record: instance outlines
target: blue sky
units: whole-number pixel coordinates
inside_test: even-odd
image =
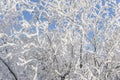
[[[120,0],[116,0],[117,5],[119,2],[120,4]]]
[[[29,1],[35,2],[39,2],[41,0],[31,0]]]
[[[116,13],[115,12],[114,6],[120,4],[120,0],[116,0],[116,3],[114,3],[109,0],[101,0],[102,7],[103,6],[108,5],[106,6],[108,7],[104,8],[105,13],[104,11],[102,15],[99,16],[102,18],[103,18],[104,21],[103,21],[98,21],[96,28],[97,26],[98,28],[98,30],[103,30],[104,28],[104,22],[105,21],[108,20],[105,18],[108,17],[109,19],[113,18]],[[31,21],[34,17],[33,13],[30,12],[26,10],[24,10],[20,13],[22,13],[22,15],[19,15],[18,18],[19,20],[23,20],[23,18],[29,23],[31,23]],[[48,26],[48,30],[51,30],[49,31],[56,29],[57,25],[57,23],[58,23],[56,19],[53,18],[51,22],[50,20]],[[48,21],[47,16],[48,15],[44,12],[42,12],[42,13],[39,17],[39,21],[41,22]],[[88,31],[87,33],[88,39],[93,39],[95,34],[94,31],[90,30],[92,31]],[[98,2],[94,8],[95,10],[92,11],[95,12],[97,14],[99,14],[100,8],[101,10],[101,6]],[[81,13],[80,13],[76,15],[74,15],[76,21],[80,22],[80,21],[82,11],[80,11]],[[31,26],[29,30],[29,32],[34,33],[36,32],[36,28],[35,26]],[[90,12],[88,14],[88,18],[94,18],[95,20],[96,16],[97,15],[95,15]],[[15,30],[18,31],[21,29],[21,25],[19,24],[15,25],[14,26]],[[44,8],[45,3],[41,3],[43,4],[38,6],[37,5],[38,9],[43,10]],[[40,1],[41,0],[29,0],[34,3],[38,3],[39,5]],[[65,24],[69,23],[70,20],[66,18],[66,20]],[[17,3],[16,7],[18,11],[20,8],[20,7]],[[0,19],[2,19],[2,15],[0,13]],[[94,48],[93,46],[92,48],[92,44],[90,44],[91,48],[95,49]],[[106,1],[110,1],[108,3],[104,2]],[[42,30],[43,29],[40,29],[40,33]],[[39,15],[39,14],[40,13],[36,14]],[[93,26],[91,25],[90,25],[91,27]],[[75,30],[78,31],[80,30]],[[35,8],[34,10],[36,10]]]
[[[109,7],[105,9],[108,13],[103,13],[102,17],[104,18],[108,15],[111,19],[115,14],[115,11],[113,7],[115,4],[111,3],[107,4],[109,5]],[[25,10],[22,12],[22,13],[24,17],[25,20],[29,22],[30,22],[30,21],[33,17],[33,16],[29,11]],[[56,28],[57,27],[56,22],[58,21],[54,20],[52,21],[51,22],[48,26],[48,30],[52,30]],[[43,12],[40,17],[39,20],[40,18],[41,22],[47,21],[47,17],[45,16],[47,16],[45,12]],[[96,4],[95,8],[96,6],[96,13],[98,14],[99,13],[99,9],[101,9],[101,6],[98,4]],[[99,30],[103,29],[103,22],[99,22],[98,25],[99,23],[98,28]],[[94,34],[95,33],[91,31],[91,32],[88,33],[88,37],[91,38],[92,38]],[[39,0],[30,0],[30,1],[35,3],[39,3]],[[101,0],[102,6],[105,6],[105,0]],[[90,12],[89,16],[90,14],[89,18],[96,18],[93,14],[92,16]],[[120,0],[116,0],[116,4],[119,4],[120,2]],[[22,19],[19,15],[18,17],[20,21]],[[39,9],[43,9],[43,8],[41,5]],[[20,28],[18,24],[18,29],[17,30],[21,29]],[[75,16],[79,18],[81,16]]]

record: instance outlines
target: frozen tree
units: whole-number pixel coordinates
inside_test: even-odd
[[[119,0],[0,0],[0,80],[120,80],[120,58],[119,60],[120,52],[120,5]]]

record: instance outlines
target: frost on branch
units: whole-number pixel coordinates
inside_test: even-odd
[[[111,0],[0,0],[0,79],[7,80],[120,80],[120,57],[119,59],[120,53],[120,5],[119,1]]]

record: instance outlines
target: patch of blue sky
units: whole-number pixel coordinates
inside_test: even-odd
[[[105,0],[102,0],[102,6],[106,5],[105,4]]]
[[[88,38],[89,39],[95,38],[94,37],[94,33],[95,32],[91,31],[87,34]]]
[[[65,19],[63,23],[65,27],[66,26],[69,24],[70,21],[68,17],[67,19]],[[62,23],[61,22],[61,24],[62,24]]]
[[[23,13],[24,19],[29,22],[32,18],[33,15],[28,11],[24,10]]]
[[[41,0],[29,0],[32,2],[36,2],[37,3]]]
[[[105,18],[107,15],[107,13],[103,13],[102,16],[102,18]]]
[[[95,48],[93,44],[91,42],[90,44],[86,44],[84,47],[84,48],[86,52],[89,50],[94,52],[95,50]]]
[[[101,5],[97,4],[96,4],[95,8],[96,6],[95,11],[97,15],[99,12],[100,6]]]
[[[116,0],[116,3],[119,4],[120,2],[120,0]]]
[[[115,12],[113,8],[108,8],[109,13],[108,13],[110,18],[112,18],[115,14]]]
[[[16,4],[16,10],[19,10],[20,9],[20,5],[18,4]]]
[[[18,25],[14,25],[14,29],[17,31],[20,31],[22,27],[21,26],[19,23]]]
[[[108,4],[109,7],[114,7],[115,5],[115,3],[111,2],[109,3]]]
[[[92,14],[88,14],[88,18],[96,18],[96,16]]]
[[[104,8],[104,11],[107,11],[107,13],[103,13],[102,16],[104,19],[107,15],[108,16],[111,18],[115,15],[115,10],[113,8],[115,4],[115,3],[109,1],[107,4],[108,6],[108,8]]]
[[[102,21],[98,21],[97,26],[98,24],[98,30],[102,30],[103,28],[103,22]]]
[[[98,30],[102,30],[103,28],[103,26],[102,25],[98,25]]]
[[[97,3],[95,7],[98,9],[100,9],[100,5],[98,4]]]
[[[22,16],[18,16],[18,18],[17,16],[18,20],[22,20]]]
[[[4,16],[0,14],[0,21],[3,17]]]
[[[36,33],[36,27],[30,27],[30,33]]]
[[[74,19],[77,24],[77,25],[81,25],[82,23],[81,17],[81,13],[78,13],[76,14]]]
[[[75,21],[80,21],[81,19],[81,15],[79,14],[78,13],[75,17]]]
[[[99,15],[99,10],[97,9],[95,9],[97,15],[98,13]]]
[[[39,33],[40,35],[43,31],[43,29],[41,28],[39,28]]]
[[[47,14],[44,12],[43,11],[40,17],[40,21],[47,21],[48,19],[47,18]]]
[[[39,10],[43,10],[44,8],[41,4],[39,7]]]
[[[56,29],[56,21],[54,19],[48,26],[48,30],[52,30]]]

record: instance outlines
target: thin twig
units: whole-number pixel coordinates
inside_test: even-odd
[[[18,80],[16,75],[9,66],[0,56],[0,59],[8,69],[12,75],[13,75],[15,80]]]

